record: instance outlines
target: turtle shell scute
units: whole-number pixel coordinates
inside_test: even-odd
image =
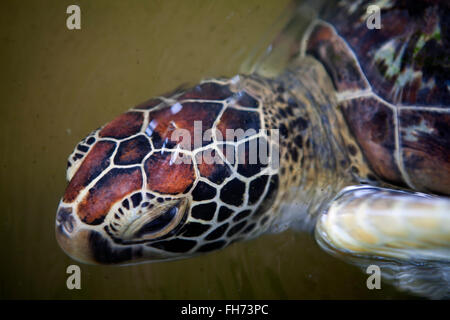
[[[450,194],[450,113],[437,115],[430,111],[405,109],[400,111],[399,119],[400,123],[400,143],[402,147],[402,155],[405,169],[413,185],[421,190],[424,190],[442,194]]]
[[[192,150],[197,147],[206,145],[212,143],[211,139],[208,140],[205,133],[207,130],[212,128],[213,124],[223,107],[221,103],[203,102],[176,102],[174,105],[165,107],[161,109],[150,112],[149,119],[149,124],[145,132],[151,139],[156,150],[161,148],[172,149],[178,146],[186,150]],[[198,140],[200,145],[195,145]]]
[[[200,175],[206,178],[210,181],[216,184],[220,185],[227,178],[232,175],[232,171],[228,164],[224,162],[215,149],[207,149],[197,153],[195,157],[198,170]]]
[[[109,141],[98,141],[91,149],[70,181],[66,189],[63,199],[63,201],[69,203],[74,201],[82,190],[92,181],[102,173],[110,164],[110,159],[116,147],[116,143]]]
[[[122,139],[127,138],[133,135],[138,133],[141,129],[143,122],[143,112],[128,112],[119,116],[110,122],[100,131],[99,136],[118,139]]]
[[[387,106],[376,99],[371,97],[363,97],[347,101],[342,103],[342,110],[347,120],[350,130],[353,134],[361,147],[375,173],[384,179],[401,185],[403,182],[401,174],[395,160],[395,132],[396,128],[394,111]]]
[[[175,155],[173,152],[155,152],[144,162],[144,169],[147,176],[147,188],[152,191],[158,192],[164,194],[178,194],[188,192],[192,186],[196,178],[192,160],[189,155],[184,158],[178,158],[178,161],[174,159]]]
[[[122,141],[119,146],[116,154],[114,158],[114,163],[118,165],[128,165],[141,163],[145,156],[151,151],[151,147],[149,142],[147,138],[143,135],[139,135],[129,140]]]
[[[187,91],[178,98],[180,100],[190,99],[211,100],[224,100],[230,98],[234,94],[227,85],[222,85],[215,82],[205,82]]]
[[[358,61],[374,92],[387,101],[393,104],[439,106],[445,107],[450,105],[450,93],[448,79],[450,72],[450,29],[448,23],[450,8],[448,1],[393,1],[381,7],[381,29],[368,29],[367,24],[367,7],[373,3],[369,0],[365,0],[357,6],[353,5],[354,1],[344,0],[323,7],[321,14],[322,19],[329,23],[346,42],[356,55]],[[321,48],[316,46],[315,50],[323,50],[333,45],[329,42]],[[345,57],[339,53],[336,58]]]
[[[126,196],[141,188],[142,186],[142,176],[140,167],[134,167],[125,169],[113,168],[108,172],[90,189],[83,200],[79,203],[77,213],[81,220],[88,224],[97,225],[103,222],[104,219],[112,206],[117,202],[121,201]]]
[[[254,111],[240,110],[232,108],[227,108],[221,117],[218,123],[217,128],[220,134],[218,138],[219,140],[228,141],[239,141],[247,137],[255,135],[260,131],[261,127],[260,117],[258,112]]]

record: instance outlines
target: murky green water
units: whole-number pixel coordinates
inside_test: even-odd
[[[54,222],[56,207],[66,185],[65,174],[66,159],[77,142],[93,129],[100,126],[128,108],[155,95],[168,91],[183,83],[193,83],[205,76],[232,76],[283,10],[288,0],[206,1],[108,1],[68,1],[64,0],[28,1],[8,0],[0,3],[1,110],[0,115],[0,195],[1,199],[0,224],[1,257],[0,276],[0,298],[123,298],[127,299],[242,298],[367,298],[372,299],[403,298],[407,296],[384,284],[381,290],[370,291],[366,287],[366,276],[357,269],[323,253],[309,236],[292,232],[266,236],[249,242],[235,244],[221,251],[188,260],[124,267],[102,267],[82,265],[82,290],[69,291],[66,287],[66,266],[75,263],[60,250],[54,238]],[[65,25],[67,5],[79,3],[82,13],[82,30],[69,32]]]

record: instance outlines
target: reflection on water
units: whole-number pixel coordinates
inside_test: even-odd
[[[267,236],[245,243],[237,243],[221,251],[186,260],[126,267],[107,267],[82,265],[82,291],[69,291],[66,287],[66,266],[75,263],[60,250],[54,238],[54,218],[59,198],[66,185],[64,178],[66,160],[74,145],[91,130],[107,122],[133,105],[185,83],[194,83],[203,77],[233,75],[283,9],[287,1],[230,1],[167,2],[115,1],[79,1],[82,13],[82,30],[69,32],[65,27],[65,10],[70,1],[49,0],[40,2],[24,1],[1,2],[0,26],[2,83],[0,87],[3,101],[0,113],[1,147],[0,163],[2,210],[0,228],[2,255],[0,283],[0,298],[9,298],[216,298],[397,298],[406,296],[385,284],[380,291],[366,289],[366,276],[355,267],[346,264],[324,253],[309,235],[290,232]]]

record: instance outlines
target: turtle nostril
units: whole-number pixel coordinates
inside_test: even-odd
[[[72,215],[72,208],[60,208],[57,213],[56,219],[60,226],[62,228],[68,233],[72,233],[74,228],[74,219]]]

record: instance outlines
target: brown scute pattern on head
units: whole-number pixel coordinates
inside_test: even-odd
[[[177,234],[186,237],[197,237],[205,233],[209,230],[211,226],[210,225],[196,222],[189,222],[184,225]]]
[[[197,167],[201,176],[206,178],[210,181],[216,184],[220,184],[227,178],[232,174],[231,168],[220,158],[216,150],[211,149],[208,149],[197,153],[196,156]]]
[[[253,177],[267,167],[268,163],[269,157],[267,156],[269,151],[269,145],[265,138],[255,138],[242,143],[238,145],[237,150],[238,165],[237,168],[238,173],[246,177]],[[250,150],[254,150],[257,152],[250,152]]]
[[[355,7],[353,0],[347,0],[328,4],[322,9],[321,18],[333,25],[337,31],[349,44],[354,51],[363,70],[375,93],[390,103],[408,105],[419,105],[442,107],[450,105],[450,91],[448,87],[448,76],[450,72],[450,29],[448,25],[448,18],[450,14],[449,1],[392,1],[386,6],[381,8],[381,29],[368,29],[366,23],[366,11],[368,6],[374,3],[370,0],[365,0],[359,5]],[[350,7],[354,7],[354,11],[350,13]],[[396,59],[401,62],[395,64]]]
[[[117,202],[122,200],[125,196],[142,187],[142,179],[141,170],[138,166],[134,168],[122,169],[113,169],[108,172],[90,189],[88,193],[78,206],[77,214],[84,223],[97,225],[102,222],[112,206]]]
[[[221,222],[229,218],[234,212],[234,211],[225,206],[221,206],[218,213],[218,219],[217,217],[218,222]]]
[[[222,158],[226,160],[232,167],[236,167],[237,163],[237,153],[236,149],[235,144],[229,143],[218,143],[217,145],[217,149]]]
[[[116,143],[108,141],[98,141],[92,148],[71,180],[65,192],[63,199],[64,202],[69,203],[73,202],[81,191],[85,187],[108,167],[110,163],[110,158],[115,148]]]
[[[413,185],[420,190],[450,195],[450,113],[445,113],[437,114],[430,111],[421,111],[408,109],[400,111],[399,119],[400,123],[400,137],[401,151],[403,155],[404,166],[410,178]]]
[[[212,82],[207,82],[197,86],[183,94],[178,98],[179,100],[190,99],[216,100],[224,100],[232,96],[234,94],[230,90],[228,86]]]
[[[195,187],[192,191],[192,197],[194,201],[197,201],[210,200],[214,198],[217,192],[215,187],[209,184],[202,181],[199,181]]]
[[[317,59],[322,62],[325,68],[331,77],[338,92],[349,90],[359,90],[367,88],[367,84],[361,71],[353,57],[351,55],[346,44],[335,32],[331,27],[324,25],[319,25],[314,28],[308,41],[307,53],[313,56]]]
[[[150,144],[147,138],[142,135],[137,136],[137,137],[121,142],[118,148],[116,155],[114,159],[114,163],[120,165],[128,165],[140,163],[144,158],[151,150]]]
[[[277,182],[269,187],[269,176],[259,178],[263,171],[269,169],[267,164],[259,164],[261,158],[257,157],[257,163],[251,165],[249,154],[248,142],[240,142],[243,146],[241,160],[245,165],[239,167],[235,158],[239,156],[236,151],[239,142],[231,141],[227,143],[233,151],[230,159],[227,155],[229,150],[223,149],[224,143],[215,140],[215,145],[206,148],[198,152],[193,152],[196,168],[187,167],[187,163],[182,164],[173,162],[173,155],[178,151],[155,151],[145,163],[145,170],[148,177],[148,189],[163,194],[174,194],[187,193],[191,200],[186,222],[176,233],[173,237],[169,237],[152,241],[147,245],[161,250],[176,253],[188,253],[203,252],[218,249],[228,244],[248,236],[265,216],[269,214],[270,207],[259,205],[267,193],[273,204],[278,188]],[[260,110],[251,111],[238,108],[260,108],[260,102],[249,95],[243,93],[242,88],[238,88],[238,93],[225,102],[223,116],[217,122],[217,129],[254,129],[253,134],[259,136],[249,140],[257,145],[257,154],[261,145],[266,153],[269,149],[267,136],[261,132]],[[150,112],[149,123],[149,128],[157,129],[158,124],[152,126],[152,114],[161,113],[177,104],[177,112],[182,112],[186,97],[182,95],[175,98],[172,106],[165,106]],[[250,184],[252,185],[251,202],[247,194]],[[181,166],[180,173],[170,178],[169,174],[178,172],[177,166]],[[260,207],[260,214],[256,216],[251,215]],[[213,233],[217,228],[216,222],[222,222],[219,230]],[[154,175],[162,172],[165,178],[159,178]],[[195,171],[199,174],[200,181],[195,181]],[[169,143],[158,134],[159,140]],[[157,130],[153,130],[148,136],[152,136]],[[207,104],[203,101],[199,100],[198,104]],[[305,124],[300,124],[299,128],[304,128]],[[162,170],[158,166],[169,168]],[[181,150],[181,154],[189,153]],[[152,179],[156,180],[152,187]],[[192,178],[185,180],[192,174]],[[172,148],[177,144],[173,142]],[[158,161],[153,159],[159,157]],[[184,190],[186,186],[188,191]]]
[[[395,160],[396,147],[395,142],[395,133],[396,127],[394,118],[395,114],[390,108],[374,98],[370,97],[364,97],[346,101],[342,103],[342,109],[350,129],[362,149],[373,169],[380,177],[397,184],[402,184],[404,183],[400,172]]]
[[[191,150],[199,146],[194,146],[194,121],[201,121],[201,131],[197,132],[201,140],[205,131],[211,128],[223,106],[222,104],[218,103],[184,102],[186,103],[178,103],[173,106],[156,110],[150,113],[149,127],[145,132],[151,137],[154,147],[158,149],[163,147],[168,148],[173,148],[177,145],[184,149]],[[187,130],[190,134],[191,141],[183,141],[183,137],[173,137],[172,134],[177,129],[182,129]],[[212,142],[210,141],[202,141],[203,146]]]
[[[119,116],[109,123],[100,131],[99,135],[102,137],[107,137],[111,138],[122,139],[127,138],[139,132],[141,129],[143,121],[143,112],[128,112]]]
[[[266,131],[259,131],[268,125],[264,120],[263,108],[272,101],[263,100],[266,94],[256,91],[264,87],[265,81],[243,76],[238,80],[214,80],[204,83],[185,94],[178,92],[173,95],[150,100],[117,118],[95,133],[95,142],[89,148],[95,151],[95,143],[111,145],[105,166],[97,166],[101,173],[82,188],[73,206],[74,212],[87,229],[105,232],[102,236],[104,241],[98,241],[106,255],[95,259],[109,263],[137,259],[134,252],[115,250],[132,246],[142,249],[147,257],[166,259],[184,254],[192,254],[219,249],[233,242],[254,236],[266,230],[268,223],[263,227],[255,229],[268,216],[272,216],[271,207],[260,206],[267,194],[273,201],[274,188],[268,186],[270,177],[277,171],[266,164],[249,164],[248,141],[220,141],[214,133],[212,140],[200,150],[192,143],[185,149],[170,150],[182,142],[170,139],[170,135],[175,128],[188,130],[194,137],[194,121],[202,121],[202,133],[209,129],[253,129],[251,141],[273,144]],[[165,206],[176,198],[186,202],[182,217],[178,216],[173,228],[152,238],[123,233],[136,214],[167,212]],[[242,155],[244,166],[237,164],[239,143],[244,146]],[[257,216],[253,213],[259,208],[261,213]],[[288,112],[292,117],[294,106]],[[95,247],[96,255],[102,254]]]
[[[244,195],[246,188],[245,183],[238,179],[239,178],[234,178],[234,179],[225,184],[221,190],[220,197],[220,198],[224,203],[236,206],[240,206],[244,202],[245,194]]]
[[[276,200],[278,192],[279,192],[279,176],[277,175],[273,175],[270,180],[268,189],[263,201],[260,204],[258,208],[254,213],[254,217],[258,217],[262,215],[270,209]]]
[[[162,153],[156,152],[145,161],[144,168],[147,175],[147,186],[150,190],[165,194],[179,194],[188,191],[192,185],[195,179],[195,173],[191,159],[177,162],[173,160],[173,153],[169,152]]]
[[[241,106],[249,108],[258,108],[259,106],[259,102],[254,98],[250,95],[244,91],[242,91],[237,93],[237,99],[238,97],[237,103],[240,107]]]
[[[68,158],[66,176],[67,180],[70,181],[73,177],[83,161],[86,156],[92,148],[97,140],[97,135],[100,129],[97,129],[93,131],[81,141],[79,142],[74,150]]]
[[[265,190],[266,185],[268,180],[269,175],[262,175],[252,181],[249,186],[249,201],[248,199],[249,204],[254,204],[258,202]]]
[[[227,229],[229,224],[227,223],[225,223],[216,228],[208,234],[205,238],[205,240],[212,241],[210,240],[215,240],[223,236],[223,235]]]
[[[218,123],[217,128],[220,132],[224,141],[238,141],[244,138],[244,137],[241,138],[233,136],[227,136],[227,129],[237,130],[240,129],[244,130],[244,133],[248,136],[246,132],[247,130],[251,130],[255,133],[248,131],[249,136],[256,134],[261,128],[260,118],[259,113],[253,111],[239,110],[231,108],[228,108],[223,114]]]
[[[217,204],[213,202],[209,202],[209,203],[200,204],[193,207],[191,211],[191,213],[192,217],[206,221],[209,221],[213,219],[217,206]]]

